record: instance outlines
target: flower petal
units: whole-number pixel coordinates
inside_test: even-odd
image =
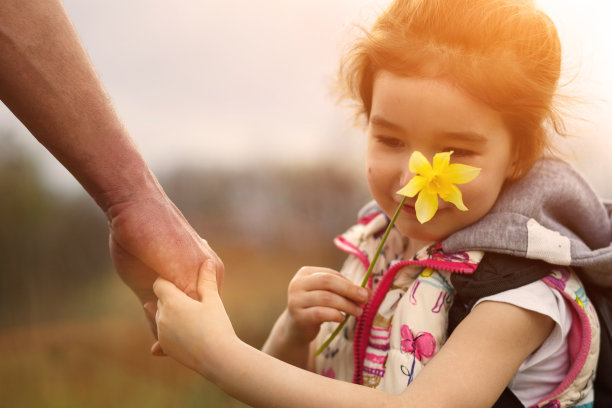
[[[464,204],[462,200],[462,194],[460,190],[454,185],[450,184],[450,188],[446,189],[443,191],[439,192],[440,198],[455,205],[459,210],[463,211],[467,211],[468,209]]]
[[[467,165],[454,163],[456,164],[452,164],[445,169],[444,175],[451,183],[458,184],[463,184],[471,181],[478,176],[481,170],[480,168],[475,167]]]
[[[450,152],[444,152],[436,153],[433,158],[433,171],[437,173],[441,173],[445,171],[446,167],[448,167],[448,166],[450,162],[450,157],[452,153],[452,151]]]
[[[418,192],[422,190],[426,183],[426,180],[423,176],[415,175],[404,187],[397,191],[397,193],[409,197],[414,197]]]
[[[412,173],[421,175],[427,177],[432,173],[432,169],[429,162],[421,152],[415,150],[411,155],[409,162],[409,169]]]
[[[415,208],[417,220],[422,224],[430,220],[435,214],[438,208],[438,198],[437,194],[428,192],[427,189],[423,189],[419,194],[415,204]]]

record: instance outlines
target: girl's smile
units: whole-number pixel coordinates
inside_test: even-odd
[[[512,173],[515,161],[511,136],[499,113],[445,79],[436,79],[398,76],[388,71],[379,71],[374,81],[372,106],[369,120],[366,159],[368,184],[373,197],[389,217],[393,214],[401,198],[396,192],[414,176],[408,169],[409,158],[414,150],[420,150],[430,161],[435,153],[443,151],[454,151],[450,162],[458,162],[481,168],[481,173],[475,180],[459,186],[468,212],[460,211],[452,204],[439,200],[439,208],[434,218],[423,224],[417,222],[414,205],[417,197],[407,200],[396,224],[403,234],[416,240],[429,241],[439,240],[479,220],[491,209],[504,183]]]
[[[416,211],[414,205],[415,204],[404,204],[403,208],[403,212],[404,211],[409,214],[417,216],[416,215]]]

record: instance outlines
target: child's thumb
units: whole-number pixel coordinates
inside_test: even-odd
[[[206,292],[211,291],[217,292],[216,269],[215,263],[211,260],[206,260],[200,267],[198,274],[197,290],[201,300],[203,300]]]

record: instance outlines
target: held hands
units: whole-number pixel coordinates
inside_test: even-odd
[[[218,293],[216,277],[217,271],[214,261],[208,260],[199,268],[196,291],[199,300],[192,299],[170,282],[162,278],[156,280],[153,287],[154,293],[158,296],[156,319],[159,342],[165,352],[181,363],[197,371],[207,378],[212,380],[215,373],[216,359],[223,354],[222,348],[239,339],[236,336]]]
[[[307,343],[313,340],[318,333],[321,323],[326,322],[340,322],[344,319],[343,312],[355,316],[360,316],[363,312],[362,307],[367,301],[370,295],[369,291],[352,282],[336,271],[330,269],[317,267],[303,267],[296,274],[289,284],[288,293],[288,306],[285,314],[288,332],[289,336],[295,341]]]
[[[196,290],[197,272],[199,266],[208,259],[213,262],[217,274],[216,279],[220,290],[223,274],[223,265],[221,261],[204,240],[199,237],[180,212],[162,191],[153,187],[154,192],[140,198],[134,198],[112,205],[106,212],[110,230],[109,243],[112,260],[120,277],[137,295],[144,306],[152,329],[155,335],[155,312],[156,298],[152,290],[153,284],[158,275],[175,283],[177,287],[193,297],[197,296]],[[154,354],[162,354],[157,343],[152,350]]]

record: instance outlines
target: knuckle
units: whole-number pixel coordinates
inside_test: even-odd
[[[302,266],[297,272],[295,276],[296,277],[300,276],[301,277],[305,276],[310,275],[313,273],[313,267],[307,266]]]
[[[291,297],[291,295],[292,295],[299,290],[299,280],[294,277],[289,283],[287,290],[289,296]]]
[[[297,303],[293,298],[289,298],[288,301],[287,306],[287,310],[288,308],[289,312],[294,312],[299,309]]]
[[[335,281],[335,276],[329,273],[321,273],[320,277],[319,278],[322,284],[326,287],[330,287],[332,286],[334,281]]]
[[[316,308],[318,309],[313,310],[313,312],[312,314],[315,322],[320,322],[325,321],[326,314],[324,309]]]
[[[319,297],[322,304],[329,305],[333,304],[335,297],[332,293],[325,291],[324,291],[320,293]]]
[[[313,311],[313,316],[316,323],[319,323],[329,321],[333,321],[336,315],[340,314],[340,312],[339,311],[327,308],[318,308]]]

